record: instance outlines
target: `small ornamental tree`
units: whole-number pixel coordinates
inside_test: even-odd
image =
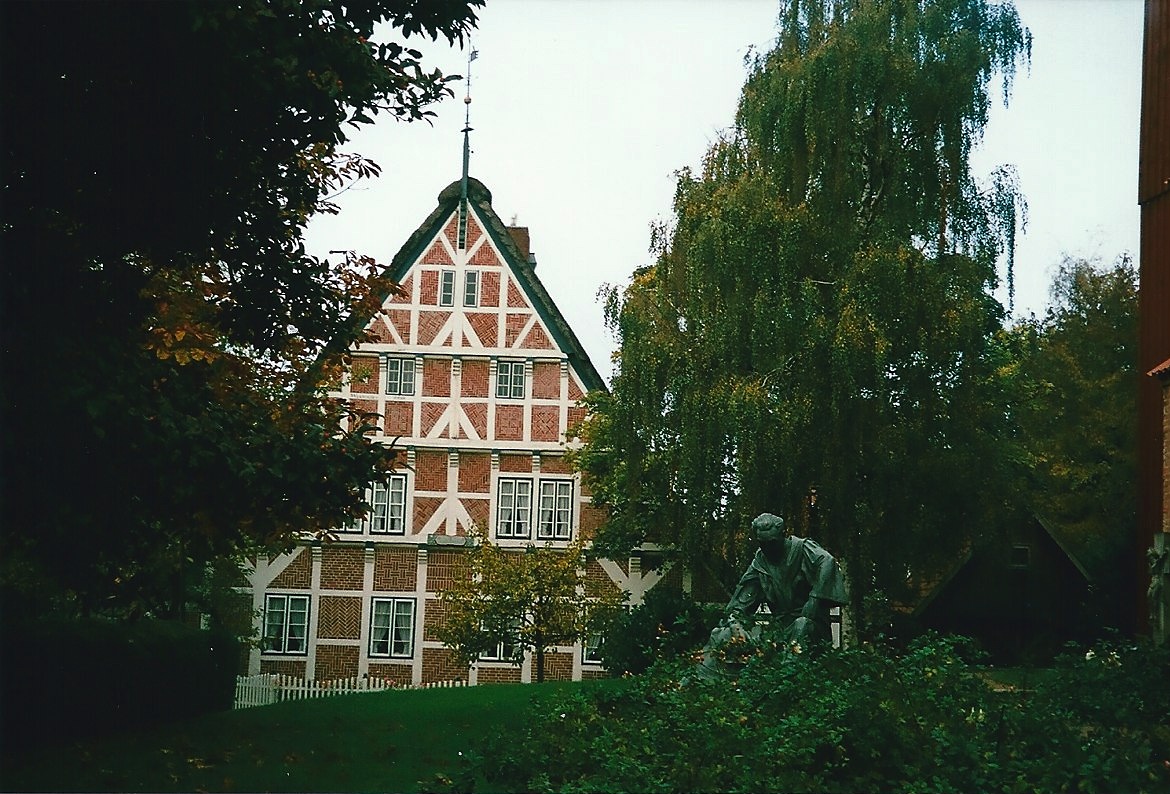
[[[542,547],[530,545],[524,550],[503,549],[480,535],[474,548],[467,554],[468,576],[440,595],[447,617],[437,632],[438,638],[454,650],[467,665],[503,644],[514,664],[519,665],[528,651],[535,654],[537,682],[544,682],[545,653],[555,646],[573,643],[604,632],[624,603],[625,594],[610,587],[599,593],[586,586],[585,545],[580,539],[562,550],[547,544]]]

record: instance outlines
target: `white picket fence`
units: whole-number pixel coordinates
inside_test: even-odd
[[[467,685],[465,681],[459,680],[426,683],[413,687],[403,687],[390,680],[374,677],[357,677],[320,681],[303,679],[281,674],[262,674],[251,676],[237,676],[234,709],[274,704],[282,701],[324,697],[345,694],[380,691],[396,688],[418,688],[459,687]]]

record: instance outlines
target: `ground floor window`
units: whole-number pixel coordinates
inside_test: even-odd
[[[271,594],[266,597],[263,641],[262,648],[264,652],[278,654],[305,654],[307,650],[306,642],[309,610],[309,595],[277,595]]]
[[[520,621],[512,621],[510,631],[499,632],[500,636],[494,647],[480,656],[480,661],[514,662],[518,654],[518,647],[515,639],[514,632],[519,629]]]
[[[602,636],[599,634],[591,634],[584,639],[582,648],[583,654],[583,662],[587,664],[602,664],[601,652]]]
[[[372,601],[370,656],[409,658],[413,656],[415,601],[408,598],[376,598]]]

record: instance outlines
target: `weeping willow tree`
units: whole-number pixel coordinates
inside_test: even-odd
[[[747,561],[749,518],[763,510],[783,513],[846,561],[859,623],[864,595],[878,589],[898,599],[990,531],[1004,501],[1009,355],[1001,330],[1004,309],[994,296],[1001,268],[1011,280],[1014,239],[1025,209],[1012,168],[1002,167],[980,181],[968,163],[988,118],[994,87],[1008,97],[1015,69],[1029,59],[1030,37],[1011,4],[983,0],[783,0],[775,48],[750,58],[735,122],[707,152],[700,173],[679,172],[672,221],[652,233],[654,264],[636,271],[629,285],[606,294],[606,319],[621,344],[610,394],[591,396],[594,417],[583,430],[579,464],[611,518],[598,539],[602,550],[615,555],[649,540],[671,547],[694,572],[729,589]],[[816,488],[816,521],[809,527],[809,494]]]

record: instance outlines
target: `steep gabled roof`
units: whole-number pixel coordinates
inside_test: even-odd
[[[490,191],[478,180],[467,177],[468,204],[532,302],[534,307],[588,390],[606,390],[606,386],[584,348],[537,276],[525,253],[520,250],[508,229],[492,208]],[[460,204],[461,181],[456,179],[439,194],[437,207],[409,237],[387,268],[387,275],[396,283],[401,282],[410,268],[424,253],[426,248],[442,229],[443,225]]]

